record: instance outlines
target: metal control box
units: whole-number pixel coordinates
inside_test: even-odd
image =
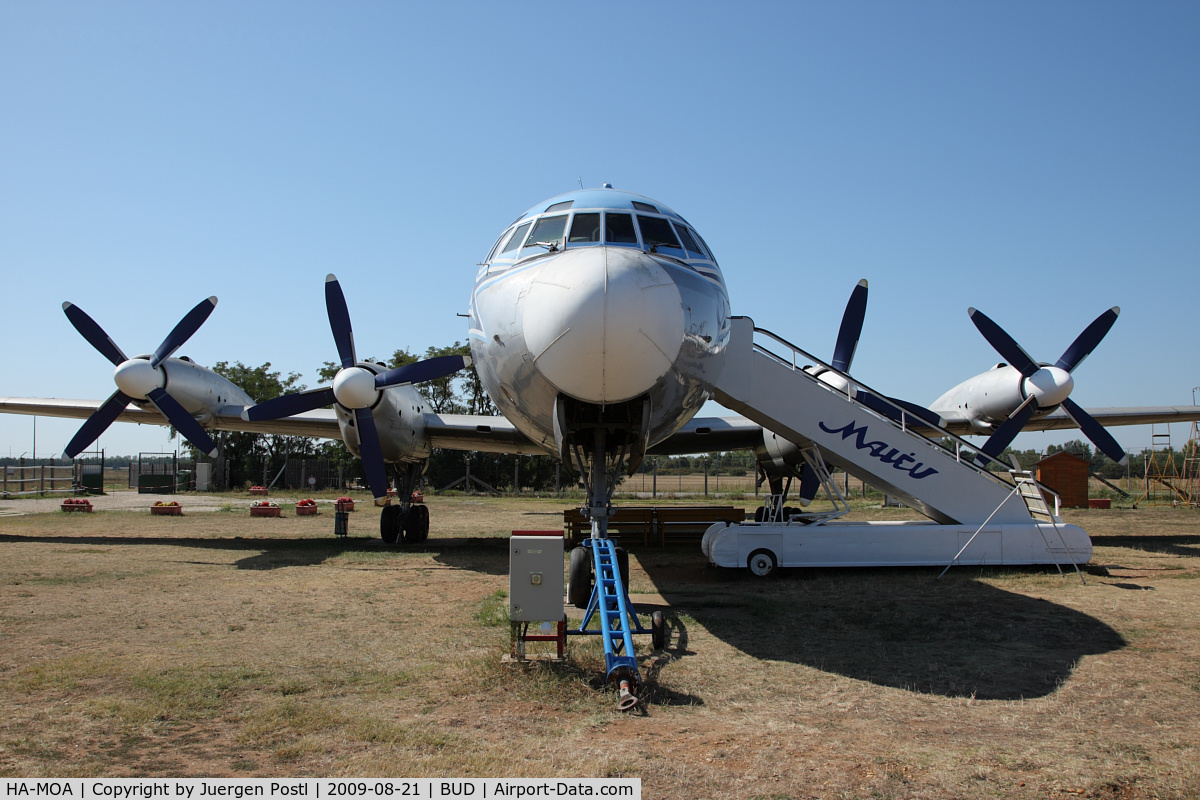
[[[510,581],[509,602],[510,620],[514,622],[545,621],[556,622],[564,617],[564,539],[561,531],[514,531],[510,541]]]

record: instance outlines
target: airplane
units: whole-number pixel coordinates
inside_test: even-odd
[[[605,185],[550,197],[521,213],[499,236],[477,270],[468,313],[471,357],[443,357],[391,370],[357,358],[348,306],[336,276],[325,277],[326,307],[341,366],[331,385],[257,404],[222,376],[174,354],[212,312],[217,298],[205,300],[185,316],[154,353],[127,358],[97,323],[69,302],[63,310],[85,339],[114,364],[118,391],[104,402],[0,397],[0,412],[88,419],[65,451],[73,458],[115,421],[172,425],[203,453],[216,449],[206,430],[230,430],[341,439],[363,462],[368,484],[378,502],[387,495],[389,471],[400,501],[381,510],[381,537],[388,543],[423,541],[429,532],[428,509],[409,502],[432,448],[552,455],[583,481],[593,536],[605,536],[618,475],[634,473],[645,456],[752,449],[776,496],[794,476],[802,479],[801,502],[809,500],[819,482],[805,481],[801,448],[742,416],[698,417],[723,367],[731,331],[731,305],[718,261],[696,228],[673,209],[655,200]],[[838,388],[853,387],[859,399],[890,414],[908,413],[915,428],[936,423],[958,435],[992,434],[980,457],[997,456],[1019,431],[1078,427],[1110,455],[1121,451],[1102,426],[1200,419],[1196,406],[1083,410],[1068,399],[1072,373],[1110,328],[1117,309],[1104,313],[1053,366],[1038,365],[990,319],[972,309],[970,318],[1009,361],[962,383],[926,408],[883,396],[848,375],[866,308],[866,281],[861,281],[846,310],[831,364],[815,364],[805,370]],[[414,385],[452,372],[473,363],[500,416],[434,414]]]

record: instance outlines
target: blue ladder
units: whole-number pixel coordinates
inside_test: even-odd
[[[634,633],[643,634],[652,632],[642,626],[627,595],[617,562],[615,543],[610,539],[591,538],[589,543],[592,550],[595,575],[595,584],[580,628],[570,634],[600,634],[604,645],[607,680],[620,682],[622,700],[620,707],[624,710],[637,705],[636,692],[641,683],[632,637]],[[600,631],[587,630],[594,615],[599,617]]]

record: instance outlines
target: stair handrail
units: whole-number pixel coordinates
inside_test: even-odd
[[[925,436],[920,430],[936,430],[941,436],[949,438],[960,447],[964,447],[977,454],[979,448],[945,428],[918,417],[892,401],[884,394],[830,365],[823,360],[765,328],[754,326],[754,333],[763,335],[793,351],[790,360],[774,352],[756,341],[752,341],[753,349],[792,369],[825,389],[845,397],[865,410],[902,431],[912,434],[924,440],[928,446],[949,453],[940,443]],[[846,380],[846,389],[844,393],[828,383],[809,373],[796,363],[798,354]],[[900,413],[901,423],[882,415],[855,399],[853,392],[859,388],[870,393]],[[963,460],[960,451],[954,454],[958,462],[1007,487],[1013,486],[1000,475],[977,465],[973,460]],[[916,420],[917,425],[905,425],[907,419]]]

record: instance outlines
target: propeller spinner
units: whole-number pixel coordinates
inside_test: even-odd
[[[162,363],[181,347],[199,328],[212,312],[218,301],[214,295],[198,303],[171,331],[151,356],[128,357],[92,318],[71,302],[63,302],[63,311],[76,330],[99,352],[115,365],[114,380],[118,388],[85,422],[64,450],[66,457],[73,458],[94,442],[117,418],[131,402],[148,401],[197,449],[214,457],[218,451],[215,442],[183,406],[165,390],[166,376]]]
[[[1023,375],[1021,390],[1025,400],[996,430],[981,449],[979,460],[983,463],[997,458],[1038,410],[1060,405],[1101,452],[1118,463],[1125,464],[1129,457],[1112,436],[1083,409],[1068,398],[1074,384],[1072,373],[1103,339],[1117,319],[1121,309],[1115,306],[1097,317],[1074,341],[1054,365],[1036,363],[1022,347],[996,323],[974,307],[967,310],[971,320],[998,353]]]
[[[386,496],[388,481],[380,441],[371,411],[383,389],[402,384],[420,383],[449,375],[469,365],[470,359],[464,356],[443,356],[398,367],[379,375],[358,365],[349,313],[344,294],[336,277],[330,273],[326,279],[325,290],[327,313],[341,366],[331,386],[281,396],[246,409],[241,416],[248,421],[279,419],[317,409],[335,403],[353,414],[359,438],[359,448],[368,484],[376,500]]]

